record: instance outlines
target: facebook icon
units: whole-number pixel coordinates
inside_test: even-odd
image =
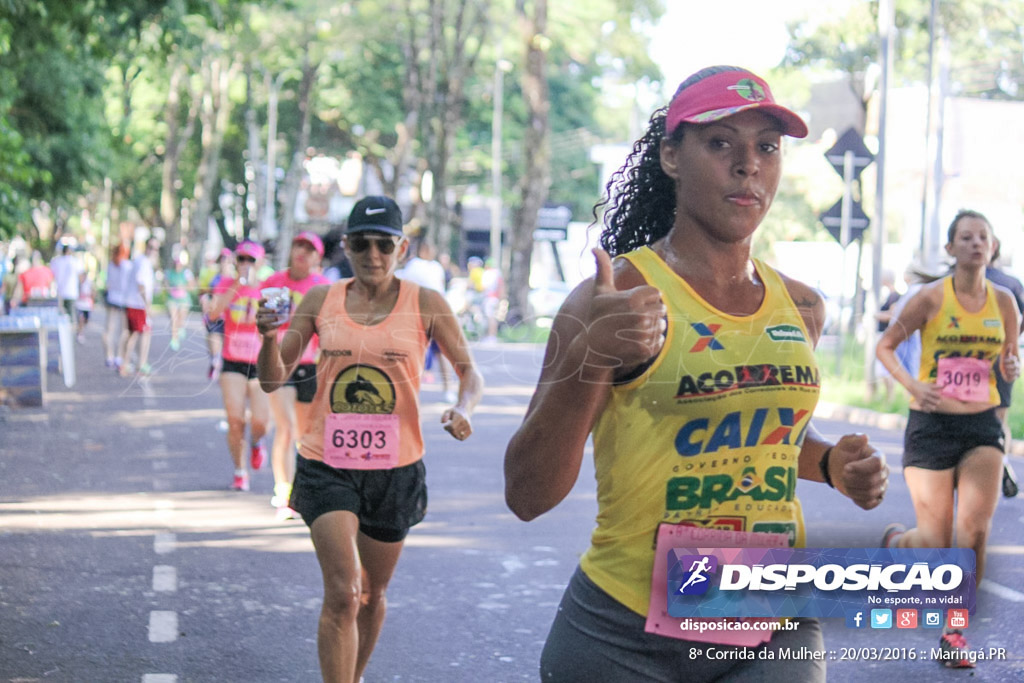
[[[864,611],[854,611],[846,613],[846,626],[849,628],[864,628],[865,626],[866,620]]]

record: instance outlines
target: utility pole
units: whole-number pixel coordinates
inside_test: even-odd
[[[874,353],[877,340],[877,326],[873,315],[879,308],[882,283],[882,270],[883,248],[885,240],[885,205],[884,201],[887,104],[889,81],[892,69],[892,38],[894,22],[894,0],[880,0],[879,7],[880,59],[881,72],[879,84],[878,133],[878,148],[875,159],[876,167],[876,189],[875,208],[872,232],[872,284],[870,301],[864,316],[864,323],[866,332],[865,357],[865,370],[869,387],[875,387],[875,373]]]
[[[502,44],[499,38],[497,46],[498,50],[495,64],[493,86],[492,140],[491,149],[491,180],[492,190],[490,222],[490,257],[495,259],[496,266],[502,269],[501,250],[502,225],[502,139],[503,99],[503,80],[504,72],[508,63],[503,58]]]

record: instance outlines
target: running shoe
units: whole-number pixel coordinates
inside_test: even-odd
[[[113,358],[107,358],[105,362],[105,367],[111,368],[115,366],[115,362]]]
[[[171,339],[169,346],[172,351],[178,351],[181,345],[179,339],[176,337]]]
[[[943,634],[940,638],[940,649],[941,651],[940,660],[943,665],[948,668],[975,668],[976,664],[966,657],[968,646],[962,632],[958,630],[954,630]]]
[[[260,470],[266,459],[266,450],[263,443],[263,439],[262,438],[255,443],[251,445],[250,464],[253,470]]]
[[[139,374],[144,377],[149,377],[152,373],[152,369],[150,363],[144,363],[139,369]]]
[[[904,525],[897,523],[891,523],[885,527],[881,543],[881,547],[886,548],[893,548],[899,536],[906,532],[906,528]]]
[[[1010,498],[1018,496],[1019,488],[1015,474],[1009,463],[1004,460],[1003,464],[1002,485],[1002,490],[1004,497]]]
[[[241,492],[249,491],[250,487],[248,474],[244,474],[242,475],[234,475],[230,489],[236,491],[243,491]]]

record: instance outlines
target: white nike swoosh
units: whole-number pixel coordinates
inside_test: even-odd
[[[365,213],[367,214],[365,215],[374,215],[386,212],[386,208],[378,208],[374,209],[367,209]]]

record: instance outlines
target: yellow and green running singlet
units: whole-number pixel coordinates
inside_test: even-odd
[[[585,573],[607,593],[639,614],[647,614],[656,532],[660,523],[685,524],[711,528],[788,534],[791,546],[804,544],[803,517],[795,494],[798,454],[819,395],[819,373],[807,329],[779,274],[761,262],[753,262],[765,287],[765,297],[757,312],[746,316],[728,315],[710,306],[648,247],[625,255],[650,284],[658,288],[669,311],[665,348],[641,375],[615,387],[593,433],[599,510],[591,545],[580,562]]]

